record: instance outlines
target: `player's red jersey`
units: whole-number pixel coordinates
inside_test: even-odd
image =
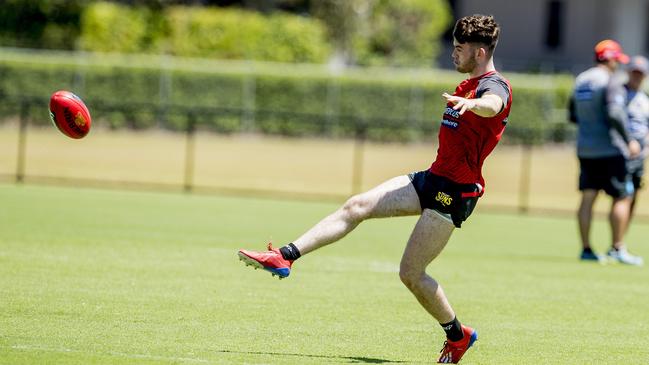
[[[453,95],[468,98],[479,98],[486,92],[500,96],[504,101],[504,108],[500,113],[492,117],[481,117],[468,110],[461,116],[458,111],[453,110],[453,104],[449,102],[444,113],[439,133],[439,144],[437,157],[430,168],[431,173],[443,176],[457,183],[465,184],[480,183],[484,188],[485,184],[481,171],[484,160],[493,150],[499,141],[505,128],[512,103],[512,91],[509,82],[494,70],[481,76],[463,81],[456,89]]]

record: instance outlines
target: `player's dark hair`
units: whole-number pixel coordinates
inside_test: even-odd
[[[497,44],[500,31],[500,27],[496,22],[493,16],[489,15],[474,14],[474,15],[462,17],[456,23],[453,32],[453,36],[460,44],[469,43],[480,43],[487,46],[490,54],[493,52]]]

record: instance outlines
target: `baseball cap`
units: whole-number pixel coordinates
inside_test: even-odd
[[[606,39],[600,42],[595,46],[595,53],[597,60],[602,61],[613,59],[625,64],[629,62],[629,56],[623,53],[622,47],[615,41]]]
[[[642,56],[636,56],[632,58],[631,59],[631,60],[627,67],[629,71],[639,71],[646,75],[649,74],[649,60],[646,58]]]

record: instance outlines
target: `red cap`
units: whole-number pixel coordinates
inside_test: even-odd
[[[614,59],[626,65],[629,61],[629,56],[623,53],[622,47],[616,41],[610,40],[604,40],[595,45],[595,54],[598,61],[604,61]]]

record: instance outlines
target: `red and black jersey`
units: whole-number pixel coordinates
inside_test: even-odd
[[[492,117],[481,117],[468,110],[462,115],[457,111],[453,109],[453,104],[449,102],[444,113],[439,133],[439,144],[437,157],[429,169],[432,173],[446,177],[456,183],[464,184],[479,183],[484,187],[485,183],[481,172],[483,163],[486,158],[493,150],[499,141],[506,126],[512,102],[512,93],[511,86],[508,81],[495,71],[491,71],[478,77],[464,80],[456,89],[453,95],[468,98],[479,98],[486,92],[500,96],[503,100],[504,106],[500,113]]]

